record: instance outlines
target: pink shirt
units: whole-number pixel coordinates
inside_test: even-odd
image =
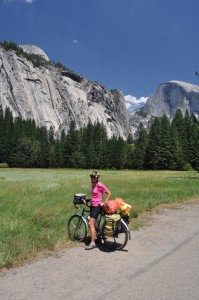
[[[94,206],[99,206],[102,202],[103,194],[107,189],[105,185],[104,185],[100,182],[98,182],[98,183],[93,186],[92,185],[91,192],[91,205]]]

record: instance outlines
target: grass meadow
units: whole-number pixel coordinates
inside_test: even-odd
[[[22,263],[42,253],[48,253],[53,250],[58,250],[71,245],[67,238],[66,225],[67,219],[75,211],[72,200],[75,193],[85,193],[89,198],[90,194],[90,180],[89,176],[90,170],[56,169],[0,169],[0,269],[4,267],[10,267],[16,264]],[[144,212],[148,212],[162,204],[181,202],[199,197],[199,174],[195,172],[155,171],[117,171],[113,170],[106,171],[102,170],[100,180],[112,191],[112,199],[117,198],[123,198],[125,202],[132,205],[131,216],[132,222],[134,229],[140,226],[139,216]]]

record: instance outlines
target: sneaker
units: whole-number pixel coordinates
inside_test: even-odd
[[[96,244],[94,243],[89,243],[91,244],[87,246],[86,245],[85,250],[90,250],[95,248],[96,246]]]

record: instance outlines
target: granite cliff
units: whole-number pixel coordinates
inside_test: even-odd
[[[145,127],[149,127],[154,117],[161,117],[164,113],[171,121],[177,109],[181,109],[183,114],[187,111],[199,118],[199,86],[179,81],[172,81],[160,84],[153,96],[149,97],[144,107],[132,112],[128,115],[124,96],[119,90],[109,90],[94,81],[90,81],[78,74],[59,64],[52,63],[43,50],[36,46],[32,45],[20,45],[21,53],[10,49],[6,49],[1,43],[0,48],[0,105],[4,108],[9,107],[13,114],[13,118],[20,117],[24,119],[34,119],[38,126],[45,126],[49,129],[52,126],[56,135],[59,137],[62,130],[68,131],[71,121],[75,121],[77,129],[83,128],[89,122],[94,123],[98,121],[104,124],[107,131],[108,137],[115,135],[126,139],[130,132],[133,136],[137,129],[138,125],[142,122]],[[25,53],[29,55],[34,54],[38,57],[42,57],[42,63],[37,65],[23,54]]]
[[[64,67],[58,67],[58,64],[51,63],[47,55],[38,47],[31,45],[21,45],[22,53],[12,50],[8,50],[0,44],[0,105],[4,108],[9,107],[13,114],[13,118],[19,117],[25,119],[34,119],[38,126],[45,126],[49,129],[52,126],[56,135],[59,136],[62,130],[68,131],[71,121],[75,121],[77,129],[82,128],[87,125],[89,121],[93,123],[98,121],[104,124],[109,138],[113,135],[119,136],[125,139],[128,137],[130,131],[128,114],[126,109],[124,96],[121,91],[115,90],[111,91],[95,82],[89,80]],[[33,53],[43,58],[43,63],[38,66],[24,56],[23,53]]]
[[[150,124],[154,117],[162,117],[164,113],[171,121],[174,116],[177,110],[180,109],[184,115],[187,110],[191,116],[192,112],[199,120],[199,86],[193,85],[192,84],[179,81],[171,81],[169,82],[160,84],[157,89],[155,95],[149,97],[144,107],[135,111],[131,113],[129,121],[132,134],[136,132],[138,125],[142,122],[146,129]]]

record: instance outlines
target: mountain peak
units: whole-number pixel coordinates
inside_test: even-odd
[[[135,112],[131,113],[130,118],[130,122],[131,132],[134,134],[136,131],[139,124],[142,123],[147,129],[150,125],[151,121],[155,117],[161,117],[165,114],[171,121],[174,116],[177,110],[180,109],[184,115],[187,110],[190,115],[193,113],[198,120],[199,118],[199,86],[184,82],[175,80],[173,80],[168,82],[159,84],[159,85],[154,96],[149,97],[144,107]]]
[[[113,135],[127,139],[130,132],[128,115],[125,105],[125,100],[122,93],[110,91],[96,82],[85,80],[87,79],[67,69],[63,71],[55,64],[51,63],[34,65],[29,57],[22,56],[20,51],[18,52],[11,48],[12,43],[8,51],[0,44],[1,69],[0,76],[1,89],[0,102],[3,110],[9,108],[14,118],[20,117],[25,120],[33,118],[37,126],[44,126],[48,129],[52,128],[56,136],[59,138],[63,129],[67,133],[70,128],[71,121],[75,121],[77,131],[78,130],[87,126],[89,122],[94,123],[98,122],[104,124],[108,137],[112,137]],[[33,45],[20,45],[23,51],[41,56],[48,60],[49,59],[42,49]]]
[[[31,53],[42,56],[45,60],[49,61],[50,60],[46,54],[42,49],[37,46],[33,45],[19,45],[19,48],[20,46],[23,50],[23,51],[28,53],[29,54],[33,54]]]
[[[177,85],[182,87],[183,88],[188,92],[197,92],[198,94],[199,90],[199,86],[198,85],[194,85],[190,83],[180,81],[174,80],[170,81],[169,82],[169,83],[173,83]]]

